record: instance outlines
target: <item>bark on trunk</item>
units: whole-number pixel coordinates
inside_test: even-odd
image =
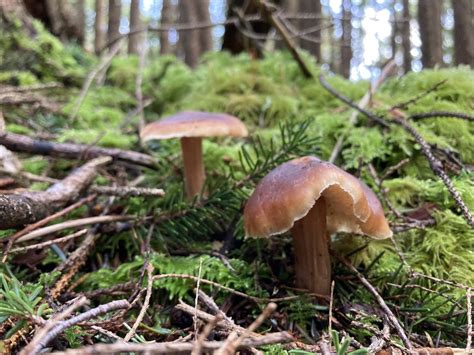
[[[340,74],[346,78],[350,77],[351,62],[352,56],[352,29],[351,22],[352,18],[351,9],[351,0],[343,0],[343,25],[342,23],[343,30],[342,36],[341,51]]]
[[[419,0],[418,5],[418,19],[421,39],[422,63],[424,68],[432,68],[443,63],[442,52],[442,40],[441,17],[441,8],[442,4],[441,0]]]
[[[140,0],[132,0],[130,6],[130,32],[132,33],[141,29],[142,28],[142,24],[140,16]],[[128,54],[139,54],[141,43],[143,37],[143,33],[137,33],[129,36],[128,49]]]
[[[452,0],[452,4],[454,13],[454,44],[455,50],[454,57],[456,65],[463,64],[469,65],[474,69],[474,27],[472,23],[473,12],[472,9],[472,0]]]
[[[107,31],[106,22],[106,4],[105,0],[95,0],[95,13],[94,30],[95,34],[94,43],[94,49],[96,54],[99,55],[102,50],[106,44],[106,35]]]
[[[232,23],[225,26],[225,31],[223,41],[222,49],[230,52],[233,54],[237,54],[246,51],[253,55],[258,57],[260,49],[256,48],[255,42],[244,36],[235,24]],[[228,0],[227,14],[227,18],[233,17],[237,17],[235,9],[240,9],[245,16],[250,15],[256,15],[260,12],[255,1],[239,0]],[[263,21],[253,21],[249,24],[251,31],[259,34],[267,34],[271,28],[269,24],[262,20]]]
[[[79,45],[84,46],[85,42],[86,26],[85,2],[85,0],[78,0],[77,3],[77,10],[76,8],[77,16],[77,41]]]
[[[411,52],[410,29],[410,17],[409,0],[403,0],[403,10],[402,15],[403,17],[401,25],[402,48],[403,50],[403,66],[405,74],[411,70],[411,63],[412,59]]]
[[[97,172],[97,168],[109,162],[110,158],[101,157],[90,161],[81,167],[77,169],[64,179],[42,192],[24,192],[20,194],[10,195],[0,195],[0,229],[6,229],[20,227],[24,225],[33,223],[36,221],[44,218],[70,201],[77,198],[84,189],[92,182],[95,177]]]
[[[200,39],[200,54],[205,52],[210,51],[214,48],[213,47],[212,28],[211,27],[199,30],[198,31]],[[199,23],[211,23],[209,8],[209,0],[201,0],[199,1],[195,0],[196,4],[197,18]]]
[[[397,38],[399,34],[399,20],[397,12],[395,8],[396,6],[397,0],[393,0],[391,5],[392,17],[392,27],[391,42],[392,58],[395,58],[398,49]]]
[[[184,51],[184,55],[185,63],[192,68],[195,68],[198,64],[200,52],[200,37],[198,31],[194,30],[190,30],[186,31],[180,31],[179,36],[179,41],[182,42],[182,47]],[[196,13],[196,5],[195,1],[179,0],[179,6],[180,22],[187,24],[194,24],[197,22]]]
[[[112,42],[112,41],[120,36],[120,30],[119,32],[120,27],[121,15],[121,0],[109,0],[109,10],[108,8],[109,15],[108,24],[107,39],[108,43]]]
[[[163,3],[161,13],[161,26],[165,27],[171,25],[173,21],[172,22],[173,14],[173,9],[172,5],[171,0],[163,0]],[[165,31],[160,33],[160,54],[164,55],[172,53],[172,48],[168,38],[169,32]]]

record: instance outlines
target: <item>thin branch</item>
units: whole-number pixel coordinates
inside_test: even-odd
[[[97,354],[144,353],[163,354],[179,352],[191,352],[195,346],[195,342],[187,342],[183,343],[177,342],[145,343],[129,343],[117,342],[113,344],[99,344],[76,349],[71,349],[64,352],[55,352],[56,355],[70,355]],[[241,348],[257,347],[270,344],[277,344],[289,342],[295,339],[287,332],[279,332],[275,333],[271,333],[254,338],[245,339],[241,344]],[[202,351],[211,352],[218,349],[223,345],[223,341],[206,341],[202,343]]]
[[[413,120],[419,120],[431,118],[443,117],[456,118],[466,120],[472,122],[474,122],[474,116],[464,113],[457,112],[441,111],[433,111],[435,112],[420,113],[412,115],[409,118]]]
[[[191,352],[191,355],[201,355],[202,353],[202,348],[203,344],[211,332],[215,327],[217,323],[223,319],[220,315],[217,315],[211,322],[207,323],[203,330],[199,336]]]
[[[29,250],[40,249],[42,249],[51,245],[65,242],[82,236],[86,234],[88,230],[87,229],[83,229],[76,232],[66,236],[48,241],[24,247],[19,247],[13,249],[9,252],[13,254],[17,253],[21,253],[25,252]]]
[[[404,109],[420,100],[421,98],[425,97],[431,93],[435,91],[440,87],[446,83],[447,79],[444,79],[432,86],[432,87],[416,96],[416,97],[401,103],[394,105],[391,109],[391,110],[396,109]]]
[[[334,253],[334,254],[349,270],[355,274],[368,291],[372,294],[379,305],[384,312],[390,322],[395,329],[407,349],[413,350],[413,347],[405,332],[396,317],[375,288],[371,284],[347,259],[341,256]]]
[[[36,238],[42,237],[49,234],[60,231],[65,229],[81,227],[87,225],[102,223],[106,223],[124,221],[132,220],[136,218],[135,216],[107,215],[102,216],[88,217],[64,222],[45,227],[34,231],[23,236],[16,240],[15,243],[25,242]]]
[[[147,289],[146,293],[145,300],[139,314],[130,330],[126,335],[124,338],[124,342],[129,342],[135,333],[137,329],[144,317],[149,305],[150,299],[152,294],[153,278],[152,279],[153,267],[150,263],[147,265],[148,281]]]
[[[74,121],[84,100],[93,81],[96,76],[100,72],[109,65],[112,60],[121,48],[124,41],[118,41],[112,48],[109,52],[105,53],[101,58],[100,62],[88,75],[84,83],[80,93],[70,115],[70,120]]]
[[[126,309],[130,307],[129,301],[125,300],[118,300],[104,304],[64,321],[59,322],[56,326],[49,331],[45,336],[38,340],[34,347],[31,348],[31,353],[35,354],[39,352],[52,340],[65,330],[79,323],[86,321],[90,319],[109,312],[120,309]]]
[[[471,293],[472,289],[468,288],[466,297],[467,305],[467,321],[468,319],[467,328],[467,338],[466,349],[466,353],[470,353],[472,344],[473,327],[472,320],[472,312]]]

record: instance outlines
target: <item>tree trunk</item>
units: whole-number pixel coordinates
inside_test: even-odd
[[[185,63],[192,68],[196,67],[198,63],[199,59],[200,51],[200,37],[198,31],[194,30],[188,30],[186,31],[180,31],[179,35],[182,46],[184,51],[184,55]],[[194,1],[180,0],[179,5],[180,22],[187,24],[195,24],[197,21],[197,16],[196,5],[197,5]]]
[[[161,13],[161,26],[165,27],[171,25],[173,21],[172,22],[173,14],[173,9],[172,5],[171,0],[163,0],[163,3]],[[164,55],[172,53],[172,49],[168,38],[169,32],[165,31],[160,33],[160,54]]]
[[[253,55],[259,56],[260,49],[256,47],[255,42],[244,36],[236,25],[234,23],[226,25],[223,40],[222,49],[230,52],[233,54],[237,54],[246,51]],[[239,0],[227,0],[227,18],[235,17],[237,16],[236,9],[240,9],[243,15],[247,16],[252,15],[258,15],[259,11],[255,1]],[[259,34],[267,34],[272,26],[262,20],[263,21],[253,21],[248,24],[252,32]],[[244,27],[244,24],[239,25]]]
[[[452,4],[454,13],[454,50],[454,57],[456,65],[463,64],[469,65],[474,69],[474,27],[472,21],[473,14],[472,7],[472,0],[452,0]]]
[[[83,47],[85,43],[86,25],[85,2],[85,1],[86,0],[78,0],[77,3],[77,23],[78,33],[77,42]]]
[[[398,49],[397,38],[399,34],[399,17],[397,13],[396,8],[397,0],[392,0],[391,8],[392,14],[392,27],[391,42],[392,58],[395,58]]]
[[[211,27],[203,29],[198,31],[200,39],[200,50],[201,54],[208,51],[212,51],[213,47],[212,28]],[[195,0],[196,2],[197,18],[199,23],[211,23],[209,8],[209,0],[201,0],[199,1]]]
[[[318,0],[299,0],[298,5],[298,12],[303,13],[310,13],[314,14],[318,18],[312,19],[302,19],[298,21],[298,29],[301,31],[307,30],[311,28],[315,29],[319,27],[319,29],[307,35],[313,39],[311,40],[300,38],[300,46],[315,56],[318,62],[322,62],[321,53],[321,30],[320,28],[322,24],[321,17],[321,2]]]
[[[432,68],[443,63],[442,52],[442,40],[441,17],[442,0],[419,0],[418,5],[418,19],[420,31],[422,58],[422,63],[424,68]]]
[[[101,51],[106,45],[106,35],[107,31],[106,24],[106,5],[105,0],[95,0],[95,13],[94,30],[95,34],[94,43],[94,49],[96,54],[99,55]]]
[[[403,55],[403,66],[405,74],[411,70],[411,63],[412,59],[411,54],[410,26],[410,17],[409,4],[409,0],[403,0],[403,6],[401,30],[402,43]]]
[[[341,53],[340,70],[340,74],[346,78],[350,77],[351,64],[352,54],[352,30],[351,21],[352,17],[351,10],[351,0],[343,0],[343,21],[342,26],[343,30],[341,42]]]
[[[132,33],[141,29],[142,25],[140,15],[140,0],[131,0],[130,9],[130,32]],[[140,50],[141,42],[143,37],[143,33],[137,33],[129,36],[128,49],[128,54],[138,54]]]
[[[109,0],[109,13],[108,26],[107,39],[108,43],[109,43],[120,36],[120,30],[119,32],[120,27],[121,15],[121,0]]]

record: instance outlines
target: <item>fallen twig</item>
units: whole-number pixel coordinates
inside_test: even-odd
[[[127,300],[116,300],[99,306],[88,311],[71,318],[65,321],[61,321],[56,325],[46,334],[41,338],[37,340],[34,346],[30,348],[30,352],[24,354],[36,353],[40,351],[52,340],[61,333],[65,330],[77,324],[98,316],[115,310],[129,308],[130,304]]]
[[[137,217],[125,215],[124,216],[118,215],[104,215],[102,216],[89,217],[73,220],[71,220],[41,228],[22,236],[14,242],[17,243],[28,241],[37,238],[65,229],[81,227],[87,225],[102,223],[108,223],[112,222],[132,220]]]
[[[473,327],[472,320],[472,313],[471,292],[471,288],[468,288],[466,297],[467,305],[467,321],[468,319],[467,328],[467,336],[466,349],[466,353],[470,353],[472,344]]]
[[[405,332],[395,316],[378,292],[362,274],[345,258],[335,253],[333,254],[352,272],[356,275],[361,282],[374,297],[377,302],[398,334],[407,349],[412,350],[413,347]]]
[[[409,118],[413,120],[419,120],[431,118],[448,117],[452,118],[456,118],[466,120],[472,122],[474,122],[474,116],[464,113],[453,112],[445,111],[436,111],[434,112],[420,113],[412,115]]]
[[[179,343],[173,342],[151,343],[128,343],[119,342],[112,344],[99,344],[76,349],[71,349],[64,352],[53,352],[57,355],[65,354],[63,355],[99,354],[103,353],[112,354],[130,352],[160,354],[176,352],[191,352],[194,347],[196,342],[185,342]],[[242,341],[241,348],[256,347],[270,344],[285,343],[293,340],[293,337],[287,332],[278,332],[263,335],[258,338],[249,338]],[[223,341],[206,341],[202,343],[202,351],[211,351],[219,349],[223,345]]]
[[[5,195],[0,195],[0,229],[5,229],[12,228],[32,223],[44,218],[55,211],[61,208],[70,201],[78,197],[81,192],[90,184],[97,174],[97,169],[111,161],[111,157],[99,157],[88,162],[74,171],[64,179],[50,187],[46,191],[36,192],[25,191],[19,194]]]
[[[199,336],[192,350],[191,355],[201,355],[202,347],[208,336],[215,327],[217,323],[223,319],[220,315],[217,315],[211,322],[207,323],[203,330]]]
[[[66,143],[60,143],[43,140],[37,140],[25,135],[4,132],[0,132],[0,144],[13,151],[20,152],[65,158],[70,159],[82,159],[87,160],[102,156],[109,156],[118,161],[130,163],[154,169],[156,165],[156,160],[152,156],[134,151],[130,151],[113,148],[108,148],[96,147],[84,144]]]
[[[66,236],[48,241],[28,246],[15,248],[10,251],[12,254],[25,252],[29,250],[40,249],[42,249],[49,246],[53,244],[62,243],[82,236],[87,233],[87,229],[83,229],[76,232]]]

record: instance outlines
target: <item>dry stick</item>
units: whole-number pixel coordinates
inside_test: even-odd
[[[91,145],[70,143],[59,143],[43,140],[37,140],[25,135],[16,134],[12,133],[0,132],[0,144],[12,151],[20,152],[72,159],[82,159],[87,160],[102,156],[109,156],[116,160],[150,168],[156,168],[156,160],[149,155],[133,151],[130,151],[113,148],[91,147]]]
[[[53,244],[62,243],[82,236],[87,233],[88,229],[83,229],[76,232],[66,236],[48,241],[24,247],[19,247],[13,249],[9,252],[13,254],[16,253],[21,253],[30,250],[38,249],[42,249],[49,246]]]
[[[300,298],[300,296],[291,296],[276,298],[262,298],[248,295],[240,291],[227,287],[215,282],[205,279],[200,278],[200,282],[202,283],[213,286],[231,293],[244,298],[249,299],[257,303],[279,302],[294,300]],[[193,275],[183,274],[162,274],[160,275],[156,275],[153,277],[154,281],[161,279],[172,278],[183,279],[187,279],[192,280],[197,282],[199,278]]]
[[[423,153],[427,159],[433,171],[443,182],[452,196],[457,205],[461,210],[464,218],[470,226],[474,228],[474,219],[469,209],[453,185],[452,181],[444,171],[443,166],[440,160],[434,156],[429,145],[420,135],[405,119],[395,117],[390,120],[391,123],[395,123],[401,126],[409,133],[410,133],[415,140],[420,146]],[[320,76],[320,81],[324,88],[349,106],[354,108],[375,122],[386,127],[387,127],[387,123],[382,119],[371,112],[360,107],[354,103],[348,98],[338,92],[333,88],[330,85],[325,79],[323,75]]]
[[[119,215],[106,215],[102,216],[88,217],[74,220],[70,220],[65,222],[56,224],[39,229],[38,229],[19,238],[14,242],[17,243],[28,241],[32,239],[38,238],[56,232],[66,229],[71,228],[81,227],[87,225],[102,223],[106,223],[132,220],[136,218],[135,216],[131,216],[127,215],[123,216]]]
[[[126,335],[124,338],[125,343],[126,342],[130,341],[130,340],[136,332],[136,330],[140,324],[144,317],[149,305],[150,299],[152,294],[153,278],[152,279],[153,268],[152,264],[149,263],[147,267],[148,279],[147,289],[146,293],[145,300],[139,314],[130,330]]]
[[[63,352],[55,352],[52,354],[61,355],[105,354],[138,353],[167,354],[179,352],[184,352],[188,353],[192,351],[195,346],[196,342],[172,342],[150,343],[131,343],[117,342],[112,344],[98,344],[77,349],[70,349]],[[285,343],[293,340],[293,337],[287,332],[276,332],[263,335],[258,338],[249,338],[244,340],[242,344],[242,348],[255,347],[273,344]],[[202,351],[211,352],[218,349],[222,346],[223,341],[206,341],[202,343]]]
[[[471,292],[471,288],[468,288],[467,293],[467,322],[468,320],[467,327],[467,336],[466,353],[470,353],[471,349],[472,338],[473,332],[472,317],[472,313]]]
[[[98,316],[115,310],[122,309],[126,309],[130,307],[129,301],[125,300],[116,300],[99,306],[88,311],[71,318],[65,321],[62,321],[58,324],[52,329],[42,338],[38,340],[36,345],[30,349],[32,354],[36,353],[41,351],[48,343],[65,330],[77,324]]]
[[[289,50],[291,54],[298,64],[301,70],[306,78],[314,78],[312,73],[300,55],[296,46],[293,40],[279,17],[273,13],[272,6],[268,4],[266,0],[254,0],[261,9],[263,14],[281,36],[285,44]]]
[[[364,108],[370,103],[372,97],[376,91],[380,86],[389,76],[396,67],[396,63],[394,60],[390,60],[384,67],[379,77],[373,84],[359,102],[357,106]],[[347,136],[347,133],[343,133],[343,134],[339,136],[335,145],[330,155],[329,162],[334,163],[341,151],[344,140]],[[349,125],[350,127],[354,126],[357,122],[357,117],[359,113],[357,110],[353,110],[349,119]]]
[[[422,98],[437,90],[438,88],[446,83],[447,79],[444,79],[437,83],[427,90],[416,96],[416,97],[401,103],[394,105],[391,109],[391,110],[396,109],[404,109],[420,100]]]
[[[99,157],[88,162],[71,172],[67,177],[50,187],[45,191],[36,192],[34,191],[25,191],[17,194],[7,195],[0,195],[0,229],[4,229],[13,228],[27,224],[33,223],[44,218],[65,206],[68,202],[77,198],[86,187],[88,187],[96,176],[98,168],[109,163],[112,159],[109,157]]]
[[[36,229],[41,227],[62,216],[83,205],[92,201],[97,195],[90,195],[67,207],[62,210],[55,213],[33,224],[29,225],[20,231],[16,233],[8,239],[8,243],[4,251],[3,255],[2,262],[5,263],[8,255],[8,253],[12,246],[15,241],[19,238]]]
[[[431,112],[415,114],[410,116],[409,118],[413,120],[418,120],[431,118],[442,117],[448,117],[461,119],[466,120],[472,122],[474,122],[474,116],[472,116],[468,114],[455,112],[443,111],[434,111],[436,112]]]
[[[200,285],[202,269],[202,265],[203,261],[201,257],[200,259],[199,266],[197,283],[196,286],[197,292],[195,292],[195,300],[194,307],[197,311],[198,307],[198,302]],[[194,328],[194,338],[196,339],[198,335],[198,319],[197,314],[194,314],[193,318]]]
[[[333,309],[334,291],[335,281],[333,280],[331,284],[330,302],[329,307],[329,320],[328,329],[330,344],[332,341],[332,319]]]
[[[122,46],[123,41],[118,41],[111,49],[109,52],[103,54],[103,55],[98,66],[95,67],[88,75],[84,83],[80,93],[71,113],[70,118],[73,122],[75,120],[79,110],[83,102],[94,79],[97,75],[101,71],[108,66],[114,57],[118,52]]]
[[[64,86],[60,83],[56,83],[52,82],[54,83],[36,84],[38,85],[26,86],[19,86],[21,87],[13,86],[9,86],[0,88],[0,94],[9,93],[13,93],[13,92],[17,93],[22,92],[30,92],[57,88],[61,88]]]
[[[246,330],[246,332],[236,339],[230,341],[230,342],[214,353],[216,355],[223,355],[227,354],[231,355],[234,354],[237,349],[241,344],[243,340],[249,337],[251,333],[255,331],[272,313],[276,310],[277,306],[275,303],[269,303],[262,312],[257,318]]]
[[[98,194],[114,196],[121,197],[125,197],[148,196],[161,197],[165,195],[164,189],[152,188],[145,188],[129,186],[96,186],[94,185],[89,188],[89,190]]]
[[[65,309],[52,317],[47,321],[45,323],[42,328],[37,331],[35,335],[31,341],[20,353],[20,355],[26,355],[38,352],[39,351],[34,351],[39,345],[41,341],[60,321],[69,316],[78,308],[83,306],[89,302],[85,297],[80,297],[75,300]]]
[[[217,323],[223,319],[221,315],[216,315],[216,316],[211,322],[207,323],[202,332],[199,336],[191,352],[191,355],[201,355],[202,351],[202,346],[204,342],[208,336],[215,327]]]
[[[413,347],[405,332],[396,317],[387,305],[383,299],[377,291],[363,275],[344,257],[334,253],[337,258],[350,270],[356,275],[361,282],[374,297],[379,305],[382,309],[392,325],[395,329],[407,349],[412,350]]]

